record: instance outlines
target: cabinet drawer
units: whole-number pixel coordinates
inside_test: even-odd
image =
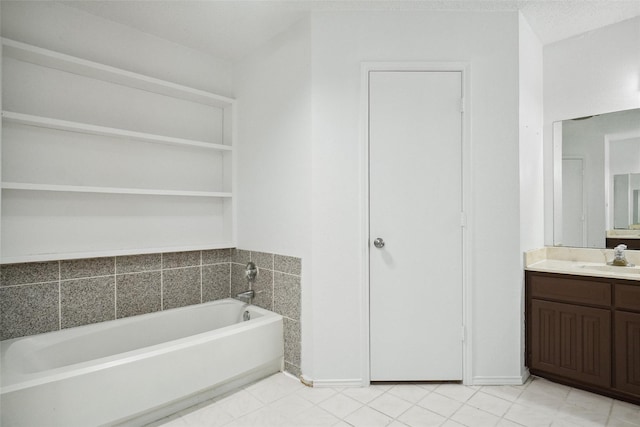
[[[616,308],[621,309],[640,312],[640,285],[631,285],[615,284],[615,302]]]
[[[572,303],[593,305],[607,307],[611,306],[611,284],[604,282],[548,276],[541,276],[533,274],[529,277],[531,297],[541,299],[548,299],[552,300]]]

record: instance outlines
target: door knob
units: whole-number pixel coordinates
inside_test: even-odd
[[[373,243],[374,243],[374,246],[379,249],[384,247],[385,245],[385,243],[383,239],[381,238],[376,238]]]

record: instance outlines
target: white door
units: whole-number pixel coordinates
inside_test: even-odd
[[[631,222],[630,219],[631,214],[630,203],[630,174],[617,174],[613,176],[614,186],[613,184],[614,192],[613,198],[614,212],[614,229],[628,229]]]
[[[563,158],[562,161],[562,217],[563,221],[562,228],[562,245],[572,247],[583,247],[587,245],[585,227],[584,189],[583,184],[584,177],[583,170],[583,160],[578,158]]]
[[[462,76],[460,72],[372,71],[369,75],[370,225],[370,374],[373,381],[462,380],[462,230],[461,223],[462,201],[462,119],[461,106]],[[384,246],[378,249],[373,243],[376,238],[384,239]]]

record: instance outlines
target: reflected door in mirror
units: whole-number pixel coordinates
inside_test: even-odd
[[[579,158],[563,158],[562,176],[563,212],[563,225],[562,246],[575,246],[580,247],[586,245],[585,226],[584,183],[583,164],[583,160]]]

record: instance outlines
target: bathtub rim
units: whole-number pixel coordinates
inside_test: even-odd
[[[227,298],[208,302],[187,306],[102,322],[61,330],[1,341],[0,345],[2,358],[11,345],[20,341],[63,332],[72,335],[72,331],[79,332],[93,328],[99,329],[115,322],[133,322],[143,317],[159,317],[166,311],[188,311],[197,308],[204,308],[230,302],[241,307],[245,305],[250,312],[261,313],[260,317],[200,333],[112,355],[29,374],[1,372],[2,381],[12,381],[0,387],[0,397],[5,394],[45,384],[50,382],[74,377],[124,364],[133,362],[183,349],[217,339],[221,339],[240,332],[271,323],[282,321],[283,317],[276,313],[253,305],[249,305],[232,298]]]

